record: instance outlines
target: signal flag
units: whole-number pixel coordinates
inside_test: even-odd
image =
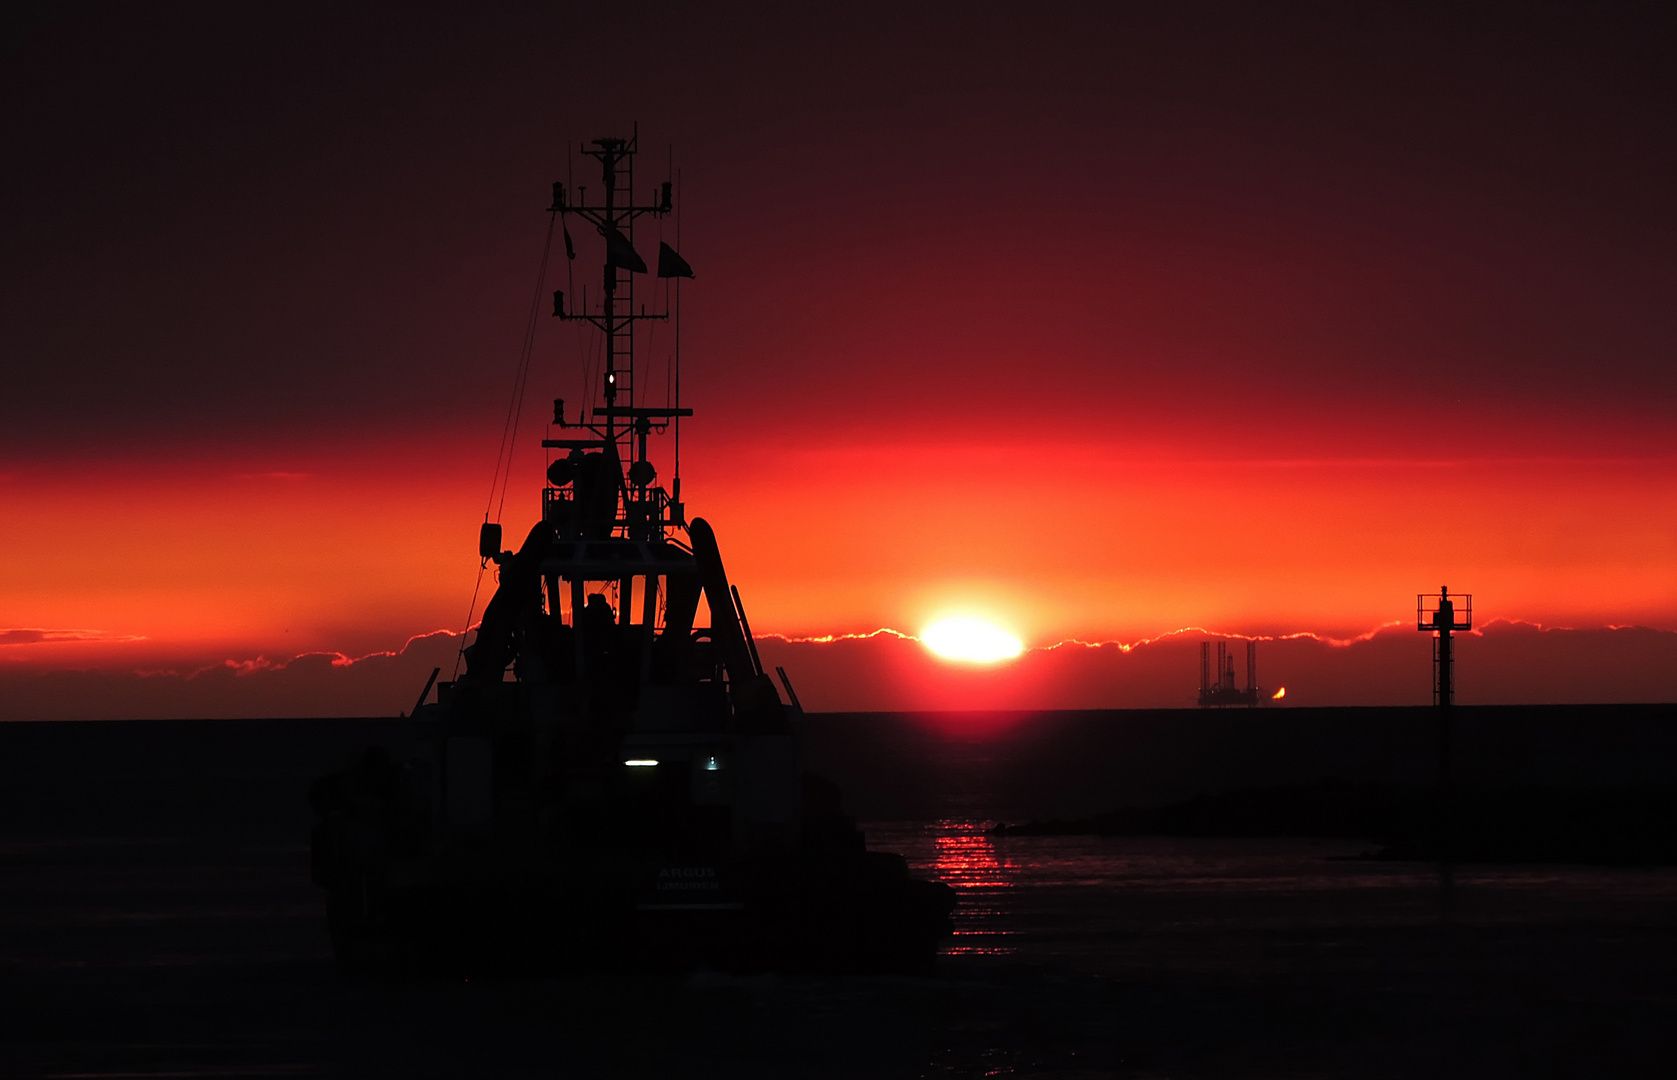
[[[629,240],[616,228],[608,226],[601,230],[607,244],[607,259],[608,265],[628,270],[635,273],[647,273],[647,265],[635,250]]]
[[[695,275],[691,267],[677,252],[666,243],[660,242],[657,276],[661,278],[682,277],[694,279]]]

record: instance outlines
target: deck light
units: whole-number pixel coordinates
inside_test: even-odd
[[[655,759],[625,759],[624,765],[630,767],[655,767],[660,763]]]

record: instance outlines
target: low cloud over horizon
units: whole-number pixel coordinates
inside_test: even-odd
[[[892,630],[814,640],[764,635],[758,641],[766,667],[785,666],[805,708],[811,712],[1143,708],[1193,707],[1197,699],[1200,643],[1249,639],[1189,629],[1138,642],[1066,642],[1027,650],[1017,661],[989,666],[950,664],[929,655],[916,638]],[[0,671],[0,721],[36,720],[388,716],[409,711],[434,666],[450,677],[460,635],[447,630],[416,636],[400,648],[356,657],[330,651],[279,658],[256,656],[149,669],[72,668],[27,660],[29,644],[57,640],[0,630],[0,642],[17,645]],[[1639,627],[1550,628],[1495,620],[1457,640],[1457,701],[1462,704],[1666,702],[1677,700],[1677,632]],[[1302,634],[1258,638],[1258,680],[1266,699],[1285,686],[1286,697],[1268,707],[1417,705],[1431,702],[1431,637],[1400,625],[1345,639]],[[1244,655],[1237,650],[1237,680],[1244,686]]]
[[[0,628],[0,646],[72,643],[113,643],[145,640],[141,635],[122,634],[101,630],[62,628],[17,627],[13,628]]]

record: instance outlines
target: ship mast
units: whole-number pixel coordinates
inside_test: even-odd
[[[673,211],[672,183],[666,179],[652,202],[637,204],[634,199],[633,164],[638,148],[638,128],[629,139],[599,138],[579,148],[581,153],[600,162],[604,196],[590,203],[587,186],[579,187],[574,198],[565,182],[554,182],[552,212],[578,216],[594,226],[604,242],[603,297],[598,310],[568,311],[562,292],[555,292],[555,315],[563,320],[588,322],[604,335],[603,408],[586,409],[576,423],[565,420],[562,400],[555,402],[555,423],[561,427],[585,427],[598,438],[543,440],[544,448],[571,450],[573,457],[592,448],[602,450],[622,466],[623,515],[617,524],[626,536],[663,538],[665,527],[684,525],[681,504],[653,482],[657,474],[647,457],[647,440],[653,429],[693,413],[691,409],[638,407],[635,400],[635,323],[647,320],[666,320],[669,313],[635,310],[634,275],[648,271],[633,242],[634,222],[644,215],[666,216]],[[573,256],[567,231],[567,255]]]

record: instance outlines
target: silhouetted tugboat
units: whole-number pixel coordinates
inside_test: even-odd
[[[634,275],[647,270],[632,241],[635,219],[673,212],[670,182],[646,206],[633,203],[634,139],[598,139],[581,151],[602,165],[601,198],[556,182],[551,210],[574,259],[569,218],[592,224],[605,244],[604,296],[573,314],[556,292],[554,315],[590,324],[603,336],[603,403],[571,424],[555,401],[555,425],[575,437],[543,440],[552,452],[540,520],[515,552],[501,550],[500,527],[484,523],[479,554],[499,567],[499,584],[465,653],[465,672],[415,713],[415,746],[404,756],[371,747],[345,769],[314,781],[313,878],[326,890],[331,944],[349,967],[638,963],[816,970],[919,970],[929,967],[949,927],[955,892],[943,883],[912,880],[901,856],[869,851],[831,784],[799,769],[796,731],[803,713],[782,669],[788,704],[763,668],[737,591],[729,586],[714,533],[702,519],[686,520],[678,476],[667,492],[647,455],[649,438],[692,414],[678,402],[649,408],[635,402],[634,324],[667,316],[633,307]],[[660,244],[659,277],[693,276],[672,248]]]

